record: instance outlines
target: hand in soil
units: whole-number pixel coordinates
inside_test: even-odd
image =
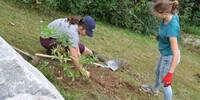
[[[80,71],[81,74],[87,78],[91,77],[90,76],[90,72],[83,68],[81,68]]]
[[[76,68],[78,68],[79,72],[80,70],[81,75],[86,76],[84,77],[89,78],[90,76],[90,72],[89,72],[85,69],[84,69],[82,64],[79,63],[79,58],[78,58],[71,56],[70,57],[72,60]]]

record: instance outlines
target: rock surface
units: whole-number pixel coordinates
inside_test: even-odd
[[[184,44],[190,45],[194,47],[200,47],[200,37],[199,36],[191,35],[187,34],[189,35],[184,35],[183,40]]]
[[[17,53],[4,39],[0,37],[0,100],[64,100],[64,99],[54,86],[50,83],[42,73],[29,63],[25,60],[24,60],[22,56]]]

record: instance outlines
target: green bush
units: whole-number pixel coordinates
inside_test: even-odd
[[[37,5],[39,9],[51,9],[62,10],[71,14],[84,16],[86,15],[90,15],[102,21],[104,21],[113,25],[120,26],[118,27],[128,28],[142,34],[150,34],[154,33],[158,26],[157,21],[152,14],[151,10],[151,6],[148,5],[149,0],[37,0],[41,3]],[[180,0],[180,8],[181,22],[186,23],[188,23],[196,25],[200,25],[200,0]],[[28,4],[35,5],[34,3],[36,0],[16,0],[14,1],[19,1]]]
[[[200,0],[181,0],[180,3],[181,4],[180,7],[180,14],[183,22],[186,23],[190,22],[190,24],[194,24],[195,25],[200,26],[200,22],[199,24],[200,20]]]
[[[128,28],[143,34],[150,34],[155,32],[153,30],[156,28],[157,24],[155,19],[152,15],[150,7],[147,0],[141,0],[137,2],[135,2],[132,0],[86,0],[70,0],[67,2],[65,2],[67,6],[62,6],[65,8],[62,8],[73,14],[87,15],[91,15],[99,19],[114,25],[121,27]]]
[[[37,0],[42,3],[39,6],[40,9],[57,9],[62,10],[71,14],[84,16],[86,15],[90,15],[100,20],[120,27],[127,28],[131,29],[139,33],[146,34],[150,34],[154,33],[154,29],[156,28],[157,24],[155,18],[152,16],[150,8],[148,5],[148,1],[146,0],[139,0],[141,1],[133,0]],[[21,2],[34,5],[33,0],[15,0],[17,1],[21,1]]]

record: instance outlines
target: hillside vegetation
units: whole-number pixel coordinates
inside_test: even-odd
[[[64,80],[58,79],[61,75],[57,72],[61,70],[56,66],[56,62],[52,62],[47,60],[42,60],[39,65],[35,65],[58,89],[67,100],[125,100],[162,100],[162,93],[158,96],[153,96],[140,92],[138,88],[141,84],[146,83],[153,83],[155,75],[154,71],[157,60],[159,57],[159,53],[157,49],[157,44],[156,40],[152,37],[140,35],[132,31],[109,25],[102,22],[97,22],[97,26],[94,38],[91,39],[86,37],[81,40],[84,43],[89,47],[97,51],[111,59],[116,58],[127,62],[127,66],[125,66],[119,70],[115,72],[113,72],[107,69],[99,68],[92,66],[84,66],[92,72],[93,78],[88,80],[81,79],[81,78],[74,81],[68,79]],[[0,35],[12,45],[13,45],[32,54],[39,52],[41,53],[45,51],[40,45],[39,40],[41,26],[46,24],[55,19],[55,18],[66,17],[68,14],[61,12],[56,11],[46,12],[40,12],[40,11],[25,7],[22,5],[17,5],[10,1],[4,0],[0,0]],[[174,79],[175,80],[173,85],[174,93],[174,100],[199,100],[200,96],[199,94],[200,90],[200,79],[198,76],[200,73],[200,54],[194,52],[188,51],[185,47],[181,45],[181,64],[177,67]],[[195,29],[200,31],[200,28]]]

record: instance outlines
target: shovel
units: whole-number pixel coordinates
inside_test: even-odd
[[[106,60],[107,58],[103,56],[98,53],[93,51],[94,56],[97,57],[98,61],[102,62],[100,63],[92,63],[95,65],[100,67],[112,69],[110,70],[115,71],[118,69],[123,66],[123,62],[116,59],[108,60]],[[51,59],[55,59],[56,57],[49,55],[38,53],[34,54],[36,55],[31,55],[31,54],[22,50],[18,48],[13,46],[14,49],[18,52],[29,58],[33,64],[37,64],[38,63],[40,59],[39,57]],[[68,59],[68,61],[71,61],[71,59]],[[102,63],[104,64],[101,64]]]
[[[30,60],[31,60],[32,64],[34,64],[34,65],[39,63],[40,58],[54,59],[56,59],[56,57],[55,56],[38,53],[35,53],[35,55],[31,55],[31,54],[16,47],[12,46],[16,51],[26,57]],[[67,59],[67,61],[71,61],[71,59]]]
[[[116,71],[118,69],[123,66],[123,62],[119,60],[115,59],[110,60],[106,60],[106,57],[105,57],[94,51],[93,52],[94,56],[97,57],[98,60],[102,63],[104,64],[97,63],[93,63],[94,65],[104,68],[108,68],[112,70],[112,71]]]

